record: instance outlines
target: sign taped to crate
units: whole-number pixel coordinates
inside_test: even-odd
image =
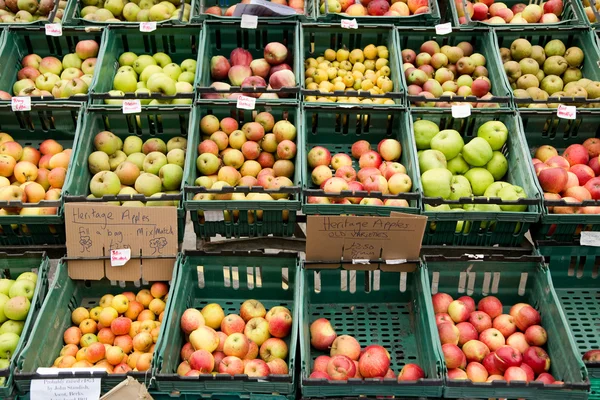
[[[30,386],[30,396],[31,400],[57,400],[69,398],[76,398],[82,400],[97,400],[100,396],[101,391],[100,384],[101,378],[78,378],[56,379],[48,378],[50,379],[32,379]]]
[[[318,261],[328,262],[343,260],[352,260],[352,269],[370,270],[379,268],[383,270],[394,271],[412,271],[416,266],[411,263],[388,263],[384,260],[414,260],[419,258],[422,240],[427,222],[427,216],[398,213],[391,213],[390,217],[354,216],[307,216],[307,227],[306,260],[314,263],[307,264],[307,268],[339,268],[336,263],[318,264]],[[355,260],[370,261],[370,263],[356,263]],[[381,263],[373,262],[381,259]]]
[[[105,277],[117,281],[136,281],[143,277],[147,281],[170,280],[178,250],[177,223],[177,210],[173,207],[147,207],[133,208],[101,204],[79,203],[67,203],[65,207],[65,215],[67,255],[70,259],[80,257],[85,259],[68,261],[69,275],[72,279],[81,279],[98,280]],[[111,250],[129,249],[131,258],[118,268],[111,267]]]

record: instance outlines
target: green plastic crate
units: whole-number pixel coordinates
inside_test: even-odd
[[[412,120],[410,133],[414,131],[412,123],[419,119],[429,120],[439,125],[441,129],[456,129],[466,141],[477,136],[477,130],[483,123],[494,120],[502,121],[507,127],[509,132],[508,139],[502,151],[508,161],[509,168],[507,174],[503,180],[522,187],[528,195],[527,199],[520,200],[520,204],[528,204],[527,210],[522,212],[463,212],[453,211],[447,212],[425,211],[425,204],[437,205],[444,204],[479,204],[483,203],[498,204],[516,204],[512,202],[494,198],[489,200],[462,198],[456,202],[439,198],[424,197],[422,214],[427,216],[430,223],[426,225],[423,243],[427,245],[444,245],[463,246],[467,245],[484,246],[520,246],[531,224],[538,221],[540,216],[540,202],[541,194],[535,182],[533,166],[528,163],[530,158],[526,150],[526,145],[518,117],[515,113],[510,111],[472,110],[471,116],[464,119],[453,119],[446,110],[425,110],[411,109]],[[460,221],[466,221],[461,226],[456,223]]]
[[[586,27],[563,27],[559,28],[551,28],[539,29],[525,28],[510,30],[494,30],[493,33],[496,38],[497,53],[500,67],[502,64],[499,49],[503,47],[509,48],[512,42],[519,38],[524,38],[530,41],[532,45],[541,45],[542,47],[551,40],[557,39],[562,40],[566,47],[576,46],[581,48],[585,55],[581,69],[584,77],[596,81],[600,81],[600,71],[598,67],[600,60],[600,47],[594,32]],[[576,105],[579,109],[583,107],[597,109],[600,99],[590,99],[570,97],[561,97],[560,103]],[[520,107],[526,104],[543,104],[556,103],[556,99],[542,100],[521,99],[513,97],[514,106]],[[506,84],[510,87],[507,76],[501,71],[501,75],[504,77]]]
[[[37,149],[42,141],[51,137],[64,147],[73,149],[70,165],[73,161],[77,139],[76,130],[81,118],[83,107],[78,105],[45,104],[41,103],[32,105],[32,110],[28,112],[13,112],[9,104],[0,105],[0,131],[8,133],[23,146],[31,146]],[[57,215],[30,216],[12,215],[0,216],[0,246],[31,245],[59,245],[65,243],[65,231],[63,213],[61,207],[62,199],[57,201],[42,201],[34,206],[59,207]],[[67,171],[66,180],[73,174],[71,167]],[[0,202],[0,208],[6,202]]]
[[[203,97],[210,94],[241,93],[274,93],[282,98],[275,101],[298,99],[301,85],[300,80],[302,68],[302,62],[301,58],[302,44],[300,40],[299,26],[298,22],[282,21],[260,21],[256,29],[242,29],[239,21],[204,21],[201,37],[200,52],[195,82],[197,90]],[[213,82],[210,72],[210,63],[213,56],[221,55],[229,59],[230,53],[236,48],[240,47],[249,51],[254,59],[263,58],[265,46],[271,42],[280,42],[288,48],[288,58],[287,63],[293,70],[297,84],[293,87],[284,87],[279,89],[253,88],[244,88],[233,86],[228,90],[218,91],[210,86]],[[216,102],[213,98],[210,102]]]
[[[294,373],[296,361],[296,349],[298,337],[298,321],[300,310],[300,296],[302,285],[296,254],[262,255],[253,254],[237,255],[233,253],[225,255],[212,255],[196,252],[188,252],[180,260],[180,271],[172,300],[168,309],[168,320],[165,325],[166,335],[160,337],[157,346],[159,353],[155,366],[154,376],[158,391],[171,393],[176,392],[195,396],[192,398],[227,399],[268,399],[275,400],[294,399],[296,390]],[[285,306],[292,312],[293,322],[291,334],[285,338],[289,351],[288,361],[289,374],[272,376],[259,379],[241,375],[231,376],[226,374],[204,375],[197,377],[180,377],[175,373],[180,362],[180,351],[185,341],[180,326],[180,318],[184,311],[191,307],[199,309],[210,303],[219,303],[227,314],[239,314],[239,309],[242,303],[251,298],[257,299],[268,309],[275,306]]]
[[[444,292],[455,298],[465,295],[472,296],[476,303],[482,298],[489,295],[497,297],[503,304],[503,311],[507,313],[512,305],[522,302],[530,304],[540,312],[542,324],[548,334],[547,351],[551,359],[550,373],[558,380],[562,380],[565,385],[546,385],[539,382],[507,382],[503,381],[478,383],[445,379],[444,398],[500,398],[555,399],[559,400],[572,399],[587,400],[590,384],[586,369],[576,349],[573,338],[570,333],[565,316],[562,311],[548,270],[539,256],[524,256],[516,258],[494,256],[475,261],[465,256],[459,258],[433,257],[426,256],[425,261],[430,281],[431,293]],[[430,313],[429,318],[431,324],[435,323],[434,314]],[[441,344],[438,337],[435,344],[441,352]]]
[[[28,340],[35,322],[38,316],[44,300],[48,292],[49,282],[48,283],[49,260],[45,253],[28,252],[21,254],[14,254],[0,253],[0,278],[15,279],[22,273],[27,272],[36,272],[38,277],[34,293],[31,302],[30,310],[25,321],[24,327],[10,363],[9,369],[0,370],[0,378],[4,379],[4,383],[0,385],[0,397],[6,398],[12,394],[14,390],[14,371],[16,367],[18,358],[23,350]]]
[[[356,204],[321,204],[309,203],[308,197],[328,197],[325,192],[312,183],[311,175],[312,171],[305,158],[302,171],[303,199],[302,211],[308,215],[337,215],[341,214],[387,216],[394,211],[415,214],[419,213],[421,192],[418,183],[418,164],[413,136],[409,132],[409,115],[406,109],[374,107],[350,108],[337,107],[330,105],[306,105],[303,107],[304,153],[305,157],[314,146],[322,146],[328,149],[332,156],[338,152],[350,155],[352,144],[359,140],[367,140],[374,149],[382,139],[392,138],[399,141],[402,148],[402,154],[399,162],[404,165],[413,184],[412,192],[395,195],[383,195],[378,192],[371,196],[366,192],[342,192],[339,197],[376,197],[384,200],[390,198],[404,199],[409,202],[409,207],[364,205]],[[358,171],[358,160],[353,159],[353,167]]]
[[[536,149],[542,145],[553,145],[561,154],[570,144],[581,144],[588,138],[600,137],[598,130],[598,124],[600,124],[600,116],[592,110],[577,110],[576,120],[559,119],[553,110],[542,110],[520,111],[521,120],[527,143],[528,154],[527,163],[533,167],[531,160]],[[600,215],[594,214],[553,214],[548,211],[548,205],[560,205],[560,202],[542,200],[541,217],[539,223],[532,226],[531,232],[533,240],[553,240],[559,242],[571,243],[580,239],[580,231],[600,231]],[[600,205],[600,201],[589,200],[581,204],[590,205]],[[534,174],[534,181],[539,191],[543,193],[538,181]]]
[[[82,29],[75,29],[63,28],[62,36],[55,37],[46,35],[44,30],[39,28],[12,28],[6,29],[0,40],[0,68],[3,72],[0,76],[0,89],[16,96],[13,92],[13,86],[17,79],[17,73],[22,67],[21,61],[25,56],[35,53],[41,57],[52,56],[57,57],[60,61],[66,54],[74,53],[77,43],[82,40],[94,40],[101,46],[101,32],[87,32]],[[80,104],[88,101],[89,95],[80,95],[68,98],[40,97],[32,97],[33,101],[55,102]],[[98,76],[98,68],[93,75]],[[3,100],[2,102],[11,102]]]
[[[27,344],[19,355],[15,370],[15,383],[19,394],[29,394],[31,381],[35,379],[44,379],[48,375],[40,375],[35,371],[41,367],[51,367],[64,345],[62,335],[66,329],[72,326],[71,313],[79,306],[88,308],[96,306],[101,297],[106,294],[116,295],[128,291],[136,293],[142,289],[151,287],[146,283],[134,282],[130,281],[122,282],[112,282],[105,278],[95,281],[74,280],[69,277],[67,264],[61,260],[58,265],[48,295],[41,308],[39,317],[36,321]],[[131,371],[126,374],[109,374],[105,371],[71,372],[66,368],[63,374],[59,374],[57,379],[76,378],[101,378],[101,392],[105,393],[124,380],[127,376],[131,376],[150,387],[152,376],[150,371],[143,372]],[[171,300],[174,296],[174,284],[178,277],[178,262],[174,268],[165,311],[169,309]],[[165,336],[166,326],[164,319],[160,328],[159,337]],[[152,359],[157,357],[157,345]]]
[[[411,29],[399,28],[398,33],[399,43],[401,49],[412,49],[418,54],[423,43],[429,40],[434,40],[441,46],[446,45],[455,46],[459,43],[464,41],[472,44],[475,52],[483,55],[486,60],[486,66],[491,84],[491,92],[493,96],[488,102],[498,103],[500,108],[512,108],[512,100],[510,87],[506,84],[506,80],[503,75],[503,69],[502,64],[497,55],[495,38],[489,30],[481,30],[464,28],[459,31],[454,31],[445,35],[437,35],[434,29],[426,28],[415,28]],[[408,103],[414,108],[414,101],[425,101],[423,96],[407,94]],[[451,102],[451,99],[442,97],[437,99],[427,99],[426,101],[445,102]],[[478,102],[477,96],[469,96],[466,98],[461,98],[461,101],[469,101]]]
[[[165,142],[174,137],[181,136],[188,139],[189,111],[188,107],[171,108],[167,109],[155,107],[146,107],[138,114],[123,114],[120,109],[110,108],[91,108],[82,113],[82,120],[78,128],[79,140],[73,152],[73,156],[70,165],[74,172],[67,177],[64,187],[65,201],[74,202],[92,202],[85,198],[90,194],[89,185],[92,175],[88,168],[88,156],[95,150],[93,142],[96,134],[105,130],[110,131],[123,140],[127,137],[134,135],[139,137],[144,141],[154,137],[162,138]],[[185,212],[181,201],[177,207],[178,239],[181,244],[183,240],[185,227]],[[126,195],[117,196],[105,196],[101,199],[92,201],[103,203],[118,200],[138,200],[145,201],[149,199],[142,195],[135,195],[130,198]],[[182,179],[181,191],[183,191],[184,184]],[[177,196],[177,200],[181,198],[182,192]],[[190,153],[188,148],[186,155]]]
[[[292,105],[284,104],[257,104],[255,111],[246,111],[237,109],[235,105],[199,103],[192,113],[191,135],[186,162],[186,172],[184,177],[185,187],[185,210],[189,210],[197,237],[209,239],[217,235],[228,237],[255,237],[272,235],[279,236],[293,236],[295,229],[296,213],[301,207],[300,197],[302,164],[304,157],[302,142],[300,109],[297,103]],[[244,123],[253,121],[253,113],[268,111],[274,115],[276,121],[287,118],[297,129],[297,135],[296,139],[297,151],[293,181],[296,185],[289,190],[296,192],[290,195],[290,200],[265,201],[233,200],[213,200],[209,201],[193,200],[195,192],[206,191],[205,188],[195,186],[195,181],[200,175],[197,169],[198,145],[202,140],[200,129],[200,122],[203,117],[211,114],[220,119],[227,117],[233,117],[238,121],[240,128]],[[205,218],[205,212],[219,213],[219,217],[215,218]],[[262,187],[255,187],[252,192],[266,192]]]
[[[87,26],[96,27],[100,29],[117,26],[122,27],[130,27],[139,30],[140,22],[120,21],[112,21],[108,22],[87,20],[81,17],[81,11],[85,6],[81,0],[68,0],[67,6],[65,9],[63,20],[64,20],[63,25],[71,27],[74,26]],[[185,3],[188,3],[187,8],[188,19],[191,19],[191,8],[189,4],[190,0],[186,0],[183,4],[177,5],[175,0],[171,2],[179,9],[178,17],[162,21],[157,21],[157,27],[160,31],[163,27],[176,26],[180,26],[189,23],[183,19],[184,13]]]
[[[540,29],[559,27],[563,28],[575,26],[583,26],[587,25],[586,21],[582,21],[575,4],[573,3],[581,0],[564,0],[564,9],[560,17],[561,21],[555,23],[515,24],[492,24],[480,21],[474,21],[467,17],[467,24],[460,24],[458,9],[465,10],[466,4],[466,0],[448,0],[448,6],[451,13],[452,23],[453,27],[461,27],[470,26],[492,28],[496,31],[504,30],[508,31],[512,31],[516,28],[521,28],[530,29],[533,27]],[[509,8],[520,3],[531,4],[517,0],[509,0],[503,2]]]
[[[429,0],[429,12],[415,15],[397,17],[391,16],[351,16],[340,13],[329,12],[328,4],[325,1],[324,12],[321,12],[321,0],[315,0],[315,14],[318,21],[334,22],[338,22],[344,19],[355,19],[360,26],[367,24],[373,25],[390,24],[401,26],[433,26],[440,23],[440,7],[436,0]]]
[[[582,0],[574,1],[574,6],[579,15],[580,20],[582,21],[582,25],[587,25],[597,30],[600,26],[600,12],[595,7],[598,1],[594,0],[589,0],[588,2],[595,17],[595,22],[591,22],[585,12],[585,6]]]
[[[162,27],[152,32],[141,32],[137,29],[118,27],[105,29],[97,64],[98,71],[95,75],[90,88],[90,95],[91,103],[95,105],[104,105],[105,98],[120,99],[151,98],[161,100],[186,99],[194,100],[195,93],[179,93],[173,96],[169,96],[158,93],[153,93],[149,96],[137,96],[133,93],[126,93],[124,97],[109,96],[108,92],[113,90],[113,81],[119,67],[118,59],[123,52],[133,52],[138,55],[152,55],[158,52],[163,52],[170,56],[173,62],[178,64],[187,59],[196,60],[202,51],[200,45],[201,30],[200,25],[190,25],[185,27]],[[121,109],[121,104],[105,106]],[[175,105],[164,104],[160,106],[166,108],[175,107]],[[199,63],[196,69],[200,69]]]
[[[429,300],[431,296],[427,283],[426,271],[420,266],[413,272],[349,271],[340,268],[328,269],[314,269],[307,264],[303,266],[303,300],[300,324],[300,341],[302,358],[301,389],[304,397],[326,398],[331,397],[383,396],[435,398],[441,397],[443,386],[443,359],[441,351],[435,344],[438,339],[434,321],[430,320],[433,310]],[[327,318],[338,335],[346,334],[355,337],[361,345],[379,344],[387,349],[391,357],[390,367],[397,376],[405,364],[416,363],[425,371],[426,378],[415,381],[399,382],[395,379],[350,379],[346,381],[328,381],[324,379],[310,379],[314,358],[330,353],[316,350],[310,344],[310,323],[319,318]]]
[[[241,17],[227,16],[224,15],[220,16],[205,13],[206,10],[211,7],[217,6],[221,8],[223,14],[229,7],[243,3],[239,0],[192,0],[192,15],[191,19],[193,23],[203,22],[207,20],[226,21],[232,21],[241,22]],[[267,21],[292,21],[296,20],[305,21],[315,20],[315,6],[313,0],[305,0],[304,14],[300,14],[285,16],[275,16],[271,17],[267,16],[258,16],[258,22]]]
[[[318,90],[312,90],[306,89],[306,79],[304,65],[302,65],[300,78],[302,83],[302,96],[319,96],[335,97],[339,96],[392,99],[398,105],[403,105],[406,85],[402,65],[398,34],[392,25],[381,25],[359,26],[358,30],[341,28],[339,24],[320,24],[302,24],[301,35],[302,60],[323,56],[325,50],[330,48],[336,50],[344,46],[350,51],[357,48],[363,49],[370,44],[387,46],[389,55],[390,78],[394,85],[393,91],[382,95],[373,95],[365,91],[346,90],[329,93],[322,93]],[[324,104],[310,102],[304,104]]]

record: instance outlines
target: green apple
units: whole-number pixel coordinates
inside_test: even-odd
[[[472,192],[471,185],[469,181],[465,176],[460,175],[456,175],[452,177],[451,184],[451,193],[448,199],[451,200],[458,200],[464,197],[471,197],[473,193]],[[459,204],[457,205],[451,205],[450,208],[460,208],[463,206]]]
[[[442,152],[447,160],[457,157],[460,153],[464,145],[464,141],[459,132],[451,129],[441,131],[436,135],[432,138],[430,143],[431,149],[437,150]]]
[[[425,150],[419,157],[419,165],[421,173],[423,173],[431,169],[438,168],[446,168],[447,164],[446,159],[443,153],[437,150]]]
[[[183,176],[183,169],[181,166],[173,164],[165,164],[160,170],[158,175],[161,179],[163,187],[167,190],[174,190],[180,188]]]
[[[471,184],[472,191],[475,196],[480,196],[484,194],[486,189],[493,183],[494,183],[494,179],[491,173],[487,169],[483,168],[473,168],[465,173],[464,177],[468,179]]]
[[[176,87],[177,93],[191,93],[194,91],[194,87],[189,83],[185,82],[176,82]]]
[[[20,336],[14,333],[7,332],[0,335],[0,358],[10,360],[16,349],[20,339]]]
[[[494,151],[493,154],[492,159],[486,164],[485,168],[491,173],[495,180],[502,179],[506,174],[508,170],[508,163],[506,159],[502,153],[498,151]]]
[[[508,134],[508,130],[505,124],[499,121],[488,121],[480,126],[476,135],[486,140],[490,145],[493,150],[500,150],[507,140]]]
[[[128,156],[135,153],[141,153],[143,144],[143,142],[141,138],[137,136],[128,136],[125,140],[123,144],[123,152]]]
[[[471,211],[476,212],[499,213],[503,212],[499,205],[495,204],[476,204]],[[483,220],[480,224],[481,229],[493,229],[497,223],[494,221],[488,222]]]
[[[192,84],[194,83],[194,79],[195,77],[194,73],[185,71],[181,73],[178,78],[178,82],[186,82]]]
[[[163,95],[172,96],[177,93],[175,81],[162,72],[158,74],[154,74],[147,82],[147,87],[151,92],[158,93],[162,93]]]
[[[4,311],[4,305],[10,300],[9,296],[8,296],[4,294],[0,294],[0,323],[3,323],[9,319],[5,316]]]
[[[421,177],[424,195],[427,197],[440,197],[446,199],[451,195],[451,189],[452,173],[444,168],[434,168],[423,173]]]
[[[134,92],[136,95],[140,94],[149,95],[147,96],[151,95],[151,93],[149,89],[145,88],[139,88]],[[149,105],[152,100],[153,99],[147,98],[139,98],[141,105]]]
[[[506,201],[515,201],[521,198],[526,198],[527,196],[526,192],[521,187],[514,185],[509,185],[511,186],[506,186],[500,189],[498,193],[499,197]],[[500,205],[500,207],[503,211],[516,212],[522,212],[527,210],[527,205]]]
[[[342,8],[340,2],[337,0],[326,0],[327,5],[327,9],[326,10],[326,5],[324,1],[321,5],[320,10],[321,14],[332,13],[337,13],[341,12]]]
[[[137,20],[137,16],[139,12],[141,9],[137,4],[133,3],[130,2],[125,5],[122,12],[123,16],[127,21],[134,22]]]
[[[470,168],[468,164],[464,159],[460,153],[459,155],[458,155],[454,158],[450,160],[447,161],[447,169],[451,171],[454,175],[464,175],[469,169]]]
[[[138,75],[142,73],[144,69],[150,65],[157,65],[156,61],[152,56],[148,55],[141,55],[137,57],[132,66],[135,71]]]
[[[138,81],[137,85],[137,89],[146,89],[146,85],[145,82]]]
[[[152,173],[150,174],[158,175],[160,169],[168,163],[166,155],[158,151],[154,151],[147,154],[143,164],[143,171],[147,173]]]
[[[121,185],[120,181],[118,177],[114,172],[110,171],[101,171],[93,176],[91,180],[89,185],[91,194],[98,198],[102,198],[105,195],[117,195],[121,189]]]
[[[484,193],[484,196],[488,198],[497,197],[499,197],[498,192],[503,188],[507,186],[512,186],[510,183],[502,181],[496,181],[489,186]]]
[[[131,52],[126,52],[121,54],[118,60],[120,66],[133,66],[138,57],[135,53]]]
[[[135,76],[137,81],[138,77],[138,75],[135,71],[132,66],[122,66],[118,68],[117,72],[119,72],[124,71],[129,72]]]
[[[433,206],[429,204],[426,204],[424,208],[425,208],[425,211],[436,212],[448,212],[452,210],[448,204],[442,204],[437,206]]]
[[[138,4],[142,10],[143,11],[147,11],[153,6],[159,3],[158,0],[140,0]],[[139,12],[138,15],[138,21],[141,21],[139,17]]]
[[[135,188],[139,193],[144,195],[148,197],[152,195],[161,191],[162,184],[161,179],[157,176],[153,174],[147,173],[142,173],[136,180],[135,184]]]
[[[121,99],[112,99],[108,98],[104,100],[106,104],[111,105],[119,105],[119,106],[123,104],[123,100]],[[123,96],[126,94],[122,91],[118,90],[112,90],[108,92],[108,96],[119,97]]]
[[[6,333],[9,332],[14,333],[18,335],[20,335],[24,328],[25,321],[15,321],[9,320],[5,322],[0,326],[0,334]],[[3,308],[2,310],[2,314],[4,314]]]
[[[139,77],[139,81],[146,83],[147,81],[153,74],[157,73],[161,73],[164,71],[163,70],[160,66],[156,65],[151,65],[147,67],[146,67]]]
[[[181,149],[176,148],[171,150],[170,150],[167,155],[167,159],[169,164],[179,165],[182,169],[183,168],[185,164],[185,151]]]
[[[172,63],[172,60],[170,56],[163,52],[157,52],[152,56],[156,63],[163,68]]]
[[[7,279],[0,279],[0,294],[4,294],[8,296],[9,291],[11,286],[15,283],[15,280]]]
[[[127,160],[137,165],[140,170],[143,170],[143,164],[146,156],[145,154],[140,152],[136,152],[129,155],[128,154]]]
[[[26,318],[30,308],[30,301],[24,296],[17,296],[12,298],[4,305],[3,309],[5,316],[9,319],[17,321],[24,321]]]
[[[148,201],[146,204],[147,207],[168,206],[172,206],[173,202],[170,200],[158,200],[154,201]],[[160,193],[156,193],[149,197],[153,197],[158,198],[165,194],[164,192],[158,192]]]
[[[123,0],[106,0],[104,3],[104,8],[108,10],[116,17],[121,16],[123,9],[125,5]]]
[[[32,281],[28,279],[24,279],[18,280],[11,286],[9,293],[9,297],[12,298],[20,296],[23,296],[30,300],[32,299],[35,291],[36,284]]]
[[[431,148],[430,143],[432,138],[436,136],[440,131],[438,125],[433,122],[426,120],[419,120],[414,122],[413,126],[415,142],[418,150],[422,150]]]
[[[129,72],[125,71],[117,72],[113,80],[113,88],[116,90],[121,91],[126,93],[130,92],[130,93],[134,92],[137,88],[137,80],[135,75]]]
[[[97,17],[99,21],[106,21],[114,19],[114,16],[111,11],[107,10],[108,9],[101,8],[94,13]]]
[[[69,53],[64,56],[62,62],[63,69],[72,68],[82,69],[81,68],[82,64],[82,60],[74,53]]]
[[[183,72],[189,72],[193,74],[195,74],[197,65],[197,61],[193,59],[185,59],[180,65]]]
[[[0,370],[9,368],[10,364],[10,360],[6,359],[0,359]]]
[[[60,77],[52,73],[47,72],[38,76],[35,81],[37,88],[41,90],[51,91],[57,83],[61,80]]]
[[[164,73],[168,76],[172,78],[173,80],[177,81],[182,72],[183,72],[181,68],[178,64],[174,63],[171,63],[166,65],[163,69]]]
[[[463,146],[462,155],[466,162],[472,166],[477,167],[483,167],[491,160],[493,155],[493,151],[489,143],[484,139],[480,137],[476,137]]]

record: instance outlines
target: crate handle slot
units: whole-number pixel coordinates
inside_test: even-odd
[[[320,272],[316,271],[315,270],[313,275],[314,283],[314,289],[315,293],[320,293],[321,291],[321,279]]]
[[[255,289],[254,288],[254,268],[252,267],[247,267],[246,269],[247,275],[246,273],[247,279],[247,286],[249,290]]]

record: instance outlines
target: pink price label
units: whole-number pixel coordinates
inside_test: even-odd
[[[141,104],[140,100],[124,100],[123,103],[123,114],[127,114],[140,113],[141,111]]]
[[[11,100],[11,105],[12,111],[30,111],[31,109],[31,98],[29,97],[24,96],[22,97],[12,97]]]
[[[350,20],[348,19],[342,19],[341,22],[341,27],[347,29],[358,29],[358,24],[355,18]]]
[[[557,112],[557,116],[560,118],[566,119],[570,119],[572,120],[576,118],[576,106],[568,106],[560,104],[558,107]]]
[[[130,259],[131,255],[131,250],[129,249],[114,249],[116,250],[111,250],[111,266],[122,266],[126,264]]]
[[[151,32],[156,30],[157,29],[157,25],[156,22],[141,22],[140,25],[140,31],[143,32]]]
[[[252,97],[243,96],[239,96],[237,100],[237,108],[242,109],[250,110],[254,110],[255,109],[255,105],[256,99]]]
[[[47,36],[62,36],[62,28],[61,24],[46,24],[45,27],[45,32]]]

